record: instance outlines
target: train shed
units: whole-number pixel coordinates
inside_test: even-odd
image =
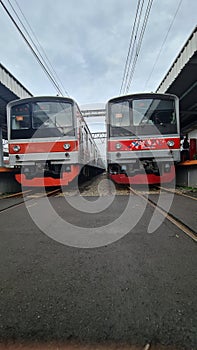
[[[188,135],[190,143],[190,160],[182,163],[177,167],[177,184],[186,186],[197,187],[197,102],[196,98],[197,94],[197,26],[196,26],[183,47],[179,53],[165,76],[156,91],[160,93],[171,93],[176,95],[179,97],[180,105],[180,115],[181,135]]]
[[[184,135],[188,134],[190,142],[190,160],[177,166],[177,184],[187,186],[197,187],[197,103],[196,99],[197,93],[197,28],[196,26],[186,42],[158,87],[156,92],[163,93],[171,93],[177,95],[180,101],[180,111],[181,133]],[[6,108],[7,103],[15,99],[34,96],[0,63],[0,171],[0,176],[4,176],[7,180],[9,176],[6,170],[4,175],[3,153],[2,139],[7,139],[7,131]]]
[[[3,154],[3,139],[7,139],[7,130],[6,107],[9,101],[21,98],[29,97],[33,96],[1,63],[0,63],[0,191],[7,192],[18,190],[18,184],[15,182],[13,174],[13,169],[6,168],[4,163]]]

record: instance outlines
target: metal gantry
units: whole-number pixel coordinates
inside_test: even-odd
[[[83,117],[88,118],[99,117],[103,117],[105,123],[106,119],[106,110],[102,108],[103,109],[90,109],[82,110],[82,113]],[[94,132],[91,132],[94,139],[96,140],[100,140],[102,144],[103,143],[104,143],[107,137],[106,131],[98,131]]]

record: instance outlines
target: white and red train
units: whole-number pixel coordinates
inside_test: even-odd
[[[104,166],[102,161],[96,144],[76,102],[72,98],[56,97],[35,97],[17,100],[10,102],[7,107],[8,136],[9,148],[10,166],[14,167],[16,172],[15,175],[16,180],[24,186],[36,186],[40,187],[63,186],[67,185],[81,174],[87,177],[92,176],[104,170]]]
[[[169,183],[173,181],[175,177],[175,164],[180,161],[180,137],[179,114],[179,102],[176,96],[169,94],[146,93],[135,94],[122,96],[115,98],[109,100],[107,104],[107,153],[108,175],[114,182],[122,184],[148,184]]]

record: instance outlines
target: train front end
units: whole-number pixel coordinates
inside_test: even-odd
[[[35,97],[14,101],[9,103],[7,108],[10,166],[14,167],[16,172],[15,176],[16,180],[24,186],[37,187],[42,187],[65,186],[75,178],[80,173],[79,161],[77,131],[75,113],[75,105],[73,99],[58,97]]]
[[[148,184],[169,183],[173,181],[175,177],[175,163],[180,161],[179,109],[178,100],[176,96],[168,94],[144,93],[118,97],[110,100],[107,105],[107,131],[108,135],[107,150],[108,174],[111,179],[116,183],[129,184]]]

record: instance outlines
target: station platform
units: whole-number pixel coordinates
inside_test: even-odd
[[[13,173],[14,171],[14,169],[7,167],[0,167],[0,173],[8,173],[6,172]]]
[[[18,192],[21,190],[21,186],[16,182],[14,174],[15,172],[13,168],[5,167],[0,167],[0,193],[11,193]]]
[[[193,187],[197,188],[197,160],[188,160],[178,164],[176,167],[176,183],[178,186],[182,186]]]
[[[179,163],[179,166],[190,166],[197,165],[197,160],[189,160]]]

